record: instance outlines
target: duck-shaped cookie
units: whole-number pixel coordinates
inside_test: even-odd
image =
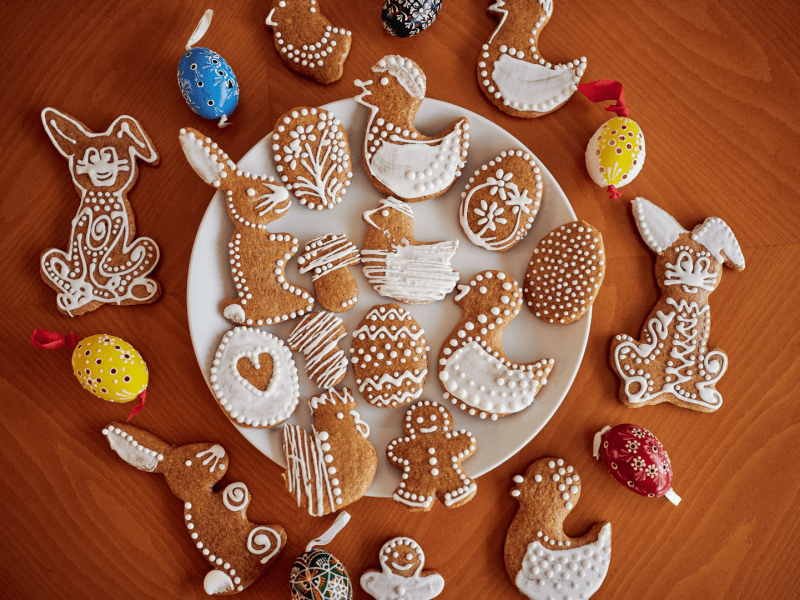
[[[319,0],[275,0],[265,23],[274,30],[274,42],[280,57],[287,66],[298,73],[319,83],[328,84],[336,81],[341,78],[345,61],[351,47],[351,32],[342,27],[334,27],[328,19],[322,15]]]
[[[390,55],[384,57],[372,67],[374,79],[366,81],[356,80],[355,84],[364,91],[354,99],[370,110],[363,148],[363,165],[373,184],[384,195],[396,197],[408,202],[416,202],[440,196],[448,190],[458,176],[466,162],[469,135],[467,118],[461,118],[440,134],[428,137],[415,130],[414,121],[425,95],[426,87],[425,74],[416,62],[400,56]]]
[[[562,459],[543,458],[531,463],[524,476],[515,475],[511,495],[519,501],[520,506],[508,530],[504,552],[507,573],[522,594],[534,600],[542,600],[553,597],[567,597],[587,599],[600,588],[608,571],[611,553],[611,523],[599,522],[581,537],[571,538],[564,533],[563,522],[580,498],[581,484],[579,474]]]
[[[466,285],[459,285],[454,301],[464,310],[461,319],[442,345],[438,362],[439,379],[444,391],[443,397],[470,414],[493,420],[522,410],[531,404],[553,367],[554,359],[544,359],[528,364],[516,364],[507,358],[502,348],[502,335],[505,328],[517,315],[522,305],[522,292],[515,280],[504,272],[489,269],[478,274]]]
[[[538,47],[538,36],[553,14],[553,0],[496,0],[487,10],[499,16],[500,22],[487,43],[483,45],[477,69],[479,84],[485,95],[501,110],[515,117],[534,118],[554,111],[567,101],[577,89],[577,85],[586,68],[586,57],[564,64],[552,65],[541,56]],[[516,48],[522,39],[531,45],[525,48]]]
[[[421,548],[413,539],[405,537],[396,537],[386,542],[380,550],[379,558],[381,565],[381,569],[369,569],[363,573],[360,582],[362,588],[376,600],[431,600],[440,595],[444,588],[445,581],[437,571],[423,571],[425,556]]]

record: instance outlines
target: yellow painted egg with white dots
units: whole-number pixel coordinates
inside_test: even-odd
[[[592,137],[587,148],[585,157],[587,169],[593,181],[603,187],[610,186],[621,187],[634,179],[640,172],[645,160],[645,142],[643,134],[638,124],[630,118],[624,117],[614,117],[601,126]]]
[[[135,399],[146,389],[148,382],[148,372],[145,362],[139,353],[128,343],[114,336],[100,334],[82,339],[74,349],[72,357],[72,370],[84,388],[103,400],[118,403],[128,402]]]

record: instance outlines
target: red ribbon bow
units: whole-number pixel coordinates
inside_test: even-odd
[[[577,85],[579,91],[592,102],[599,102],[611,100],[616,101],[616,105],[605,107],[605,111],[616,112],[619,117],[629,117],[630,111],[625,105],[625,101],[623,87],[621,83],[617,81],[609,79],[604,79]]]

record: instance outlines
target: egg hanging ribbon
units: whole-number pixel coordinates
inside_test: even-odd
[[[102,334],[80,339],[72,333],[66,335],[38,329],[33,332],[31,339],[32,345],[37,348],[50,350],[68,347],[73,350],[72,361],[73,372],[86,390],[104,400],[117,403],[128,402],[138,398],[138,403],[128,417],[128,421],[142,410],[145,404],[148,381],[148,373],[146,365],[140,354],[128,343],[113,336]]]
[[[609,120],[596,131],[588,144],[585,156],[587,169],[592,180],[602,187],[607,187],[610,199],[618,199],[623,194],[617,189],[633,180],[641,170],[645,157],[645,143],[643,134],[638,124],[629,118],[630,110],[625,104],[625,98],[622,84],[616,80],[605,79],[578,85],[578,90],[592,102],[599,102],[612,100],[617,101],[615,105],[605,107],[606,111],[615,112],[618,116]]]

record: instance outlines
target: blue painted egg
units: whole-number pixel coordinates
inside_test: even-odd
[[[385,29],[392,35],[403,38],[415,35],[423,31],[432,24],[441,10],[442,0],[385,0],[382,10],[382,19]]]
[[[178,84],[183,97],[194,112],[204,118],[214,120],[229,118],[237,106],[239,97],[239,86],[233,71],[227,62],[218,54],[204,47],[196,47],[184,52],[178,67]]]

